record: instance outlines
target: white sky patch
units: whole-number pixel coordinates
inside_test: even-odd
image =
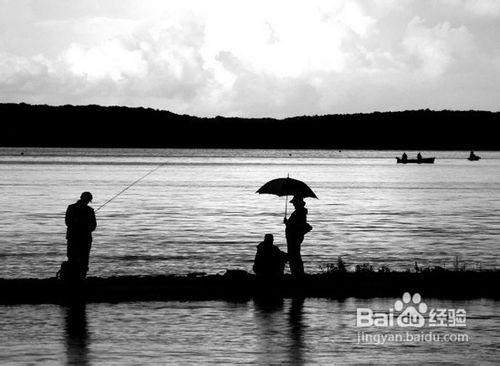
[[[91,82],[104,78],[109,78],[117,82],[122,80],[127,77],[140,77],[145,75],[147,71],[147,64],[142,58],[142,53],[138,50],[128,50],[117,40],[113,40],[92,48],[87,48],[77,45],[71,45],[65,54],[65,60],[68,64],[71,71],[78,76],[84,76]]]
[[[364,13],[362,8],[358,4],[354,2],[347,2],[344,6],[340,13],[336,17],[338,21],[344,24],[358,35],[363,36],[367,35],[367,34],[375,23],[376,21],[372,18]]]

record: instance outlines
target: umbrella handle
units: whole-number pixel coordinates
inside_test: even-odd
[[[285,220],[287,217],[287,204],[288,200],[287,197],[288,197],[286,194],[285,203]]]
[[[285,198],[285,220],[287,217],[287,206],[288,198],[287,200],[288,195],[286,195]],[[287,175],[287,178],[289,178],[289,172]]]

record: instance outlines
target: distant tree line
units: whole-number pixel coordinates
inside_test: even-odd
[[[331,149],[385,149],[408,150],[444,149],[471,150],[500,150],[500,142],[494,128],[500,125],[500,112],[476,111],[445,111],[418,110],[410,111],[304,116],[282,119],[260,118],[235,118],[229,117],[201,118],[148,108],[104,107],[95,105],[81,106],[66,105],[62,106],[32,105],[22,104],[0,104],[0,114],[2,121],[0,129],[0,146],[81,147],[117,147],[240,148],[308,148]]]

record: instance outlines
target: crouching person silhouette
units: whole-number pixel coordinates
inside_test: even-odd
[[[66,235],[67,241],[68,272],[67,277],[80,280],[85,279],[88,269],[89,257],[92,241],[92,233],[97,227],[94,209],[88,206],[93,197],[90,192],[82,192],[80,200],[75,203],[68,206],[65,217],[65,222],[67,227],[67,231]]]
[[[254,262],[253,269],[258,278],[279,278],[283,276],[285,265],[287,261],[287,254],[279,249],[276,245],[273,244],[274,239],[272,234],[266,234],[263,241],[257,247],[257,251]]]

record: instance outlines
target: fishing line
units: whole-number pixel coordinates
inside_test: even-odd
[[[119,196],[127,190],[154,172],[166,164],[167,163],[163,163],[158,166],[146,174],[129,185],[114,196],[107,201],[102,205],[95,210],[96,213],[98,211],[105,206],[113,200]]]

